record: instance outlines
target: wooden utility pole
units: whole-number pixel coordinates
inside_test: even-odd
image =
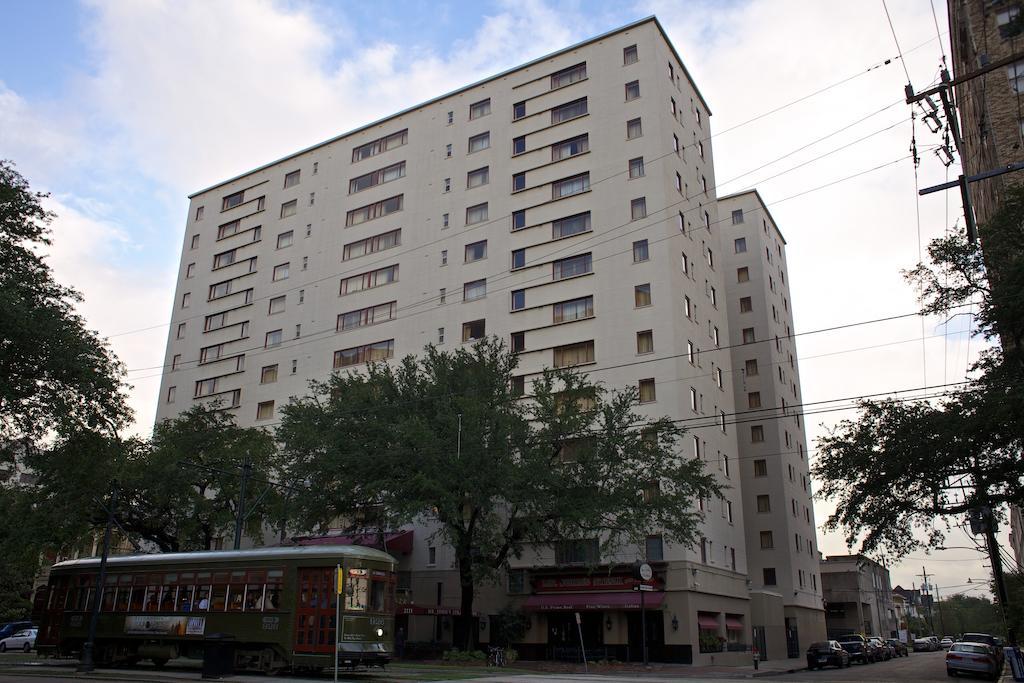
[[[83,646],[81,659],[77,671],[87,673],[95,670],[94,657],[95,641],[99,615],[105,586],[106,568],[109,553],[112,530],[115,520],[116,509],[119,493],[119,484],[114,481],[110,501],[107,510],[108,516],[106,524],[98,574],[96,580],[92,605],[87,639]]]

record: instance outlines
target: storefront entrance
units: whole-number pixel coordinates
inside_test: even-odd
[[[658,610],[645,610],[647,644],[649,661],[665,661],[663,653],[665,641],[664,636],[664,619],[662,611]],[[643,662],[642,639],[643,632],[640,612],[628,612],[627,617],[628,647],[627,652],[627,661],[636,662]]]

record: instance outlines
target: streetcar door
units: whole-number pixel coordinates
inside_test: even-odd
[[[335,567],[326,568],[299,568],[298,573],[298,592],[296,605],[295,651],[302,653],[322,653],[333,654],[335,646]]]

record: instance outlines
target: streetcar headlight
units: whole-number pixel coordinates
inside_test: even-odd
[[[376,630],[376,635],[381,638],[384,634],[384,629],[378,627]]]

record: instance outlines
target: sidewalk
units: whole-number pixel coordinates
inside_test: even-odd
[[[586,672],[582,664],[572,664],[544,661],[517,661],[509,669],[541,674],[589,674],[593,676],[629,677],[642,678],[752,678],[787,673],[806,669],[806,661],[802,658],[772,660],[760,662],[756,671],[752,663],[744,666],[727,666],[721,665],[695,666],[682,664],[652,663],[645,668],[642,664],[628,663],[604,664],[591,663]]]

